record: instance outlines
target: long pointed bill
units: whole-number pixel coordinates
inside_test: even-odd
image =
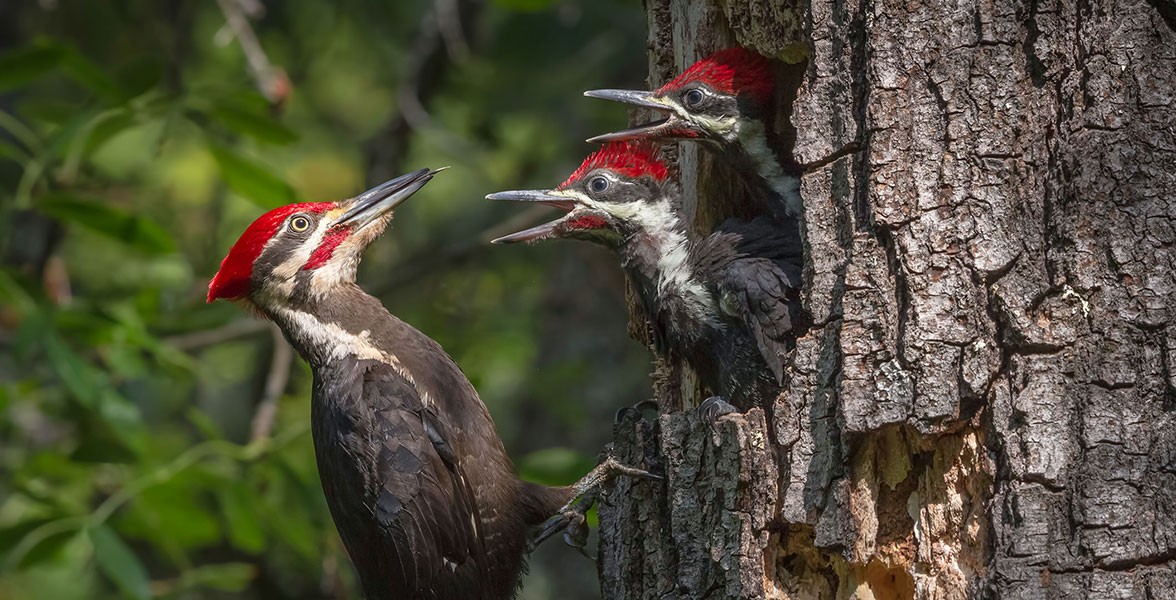
[[[614,141],[637,139],[648,139],[682,137],[674,134],[679,130],[676,117],[669,117],[631,128],[599,135],[587,139],[587,143],[603,143]]]
[[[654,92],[631,90],[591,90],[584,92],[584,96],[609,100],[640,107],[652,109],[664,114],[669,113],[669,117],[624,130],[599,135],[588,139],[587,143],[602,143],[621,140],[681,137],[679,124],[681,123],[669,101],[657,97]]]
[[[575,202],[565,196],[554,195],[550,190],[515,190],[513,191],[506,191],[489,194],[485,198],[489,200],[497,200],[520,201],[540,203],[570,211],[575,207]]]
[[[499,245],[533,241],[549,237],[553,234],[563,219],[562,218],[521,231],[491,240],[492,244]]]
[[[485,196],[489,200],[501,200],[531,202],[543,204],[558,208],[567,211],[571,211],[576,207],[576,203],[570,197],[555,194],[550,190],[514,190],[494,193]],[[507,244],[532,241],[551,236],[563,219],[562,218],[529,229],[498,238],[491,241],[492,244]]]
[[[583,96],[602,99],[658,110],[665,110],[669,108],[663,100],[658,99],[654,92],[639,90],[627,90],[604,89],[584,91]]]
[[[449,167],[444,167],[437,170],[421,169],[385,182],[359,195],[347,202],[347,210],[335,221],[334,226],[350,225],[356,230],[360,229],[396,208],[431,180],[433,176]]]

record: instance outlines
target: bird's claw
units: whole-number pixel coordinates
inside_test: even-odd
[[[528,544],[528,552],[532,552],[547,539],[562,530],[565,543],[579,550],[584,556],[589,556],[583,549],[588,538],[587,512],[599,497],[602,486],[620,474],[650,480],[664,480],[662,475],[641,469],[624,465],[608,455],[596,467],[570,487],[575,494],[572,500],[558,510],[556,514],[546,520]]]
[[[631,406],[623,407],[617,410],[614,416],[614,425],[618,425],[625,421],[630,415],[635,415],[638,420],[643,416],[644,412],[648,410],[657,411],[659,407],[658,403],[653,400],[644,400]]]
[[[737,408],[730,404],[721,396],[711,396],[702,402],[697,409],[699,417],[704,421],[713,427],[721,416],[738,412]]]
[[[583,553],[583,548],[586,544],[588,535],[587,518],[586,514],[598,496],[594,490],[574,500],[545,521],[528,546],[528,552],[533,552],[539,545],[558,532],[562,530],[565,543]]]

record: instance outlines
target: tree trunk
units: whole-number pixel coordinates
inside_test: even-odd
[[[739,43],[781,60],[781,124],[795,126],[795,157],[811,163],[857,140],[862,150],[805,176],[806,306],[816,324],[800,338],[788,371],[791,381],[771,411],[724,417],[714,430],[697,422],[691,410],[701,394],[684,364],[660,365],[655,388],[663,412],[656,421],[625,420],[617,426],[617,452],[629,462],[657,462],[668,477],[663,488],[621,480],[602,503],[600,566],[604,598],[1176,598],[1176,142],[1176,10],[1170,0],[1000,0],[972,3],[833,1],[792,8],[772,0],[648,0],[652,87],[714,50]],[[692,144],[677,149],[683,186],[701,232],[738,209],[740,189],[726,169]],[[775,419],[775,441],[770,440],[766,419]]]

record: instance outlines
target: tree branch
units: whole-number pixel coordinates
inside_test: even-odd
[[[277,411],[278,401],[288,382],[293,358],[293,350],[276,324],[270,323],[273,340],[273,348],[271,362],[264,389],[262,398],[257,407],[251,426],[251,443],[268,438],[272,430]]]
[[[241,319],[213,329],[198,331],[166,337],[163,342],[181,351],[190,352],[207,347],[259,334],[268,328],[268,322],[256,319]]]
[[[239,43],[257,87],[264,97],[274,106],[280,106],[288,97],[291,91],[291,85],[288,77],[284,70],[271,64],[249,22],[249,16],[258,16],[264,12],[264,8],[259,0],[216,0],[234,37]]]

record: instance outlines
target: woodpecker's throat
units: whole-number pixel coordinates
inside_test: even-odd
[[[712,294],[695,275],[691,260],[692,243],[670,201],[664,198],[656,202],[642,203],[641,210],[635,217],[641,224],[638,232],[627,238],[620,248],[623,266],[634,274],[639,283],[649,287],[647,291],[653,299],[699,324],[715,324],[715,302]]]

